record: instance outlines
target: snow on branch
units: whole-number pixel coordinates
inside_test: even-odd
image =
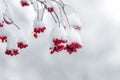
[[[57,52],[57,53],[62,51],[66,51],[70,54],[71,54],[78,51],[78,49],[82,48],[83,44],[82,43],[80,34],[77,32],[81,30],[81,27],[82,25],[80,20],[71,6],[67,4],[68,3],[63,0],[20,0],[20,3],[23,8],[25,7],[29,7],[31,5],[33,6],[35,13],[36,11],[36,16],[33,21],[33,37],[37,39],[39,36],[39,34],[41,34],[45,32],[47,28],[46,27],[44,21],[44,14],[47,12],[51,15],[54,21],[54,26],[50,34],[50,54],[53,54]],[[19,50],[25,48],[27,48],[29,44],[28,45],[28,41],[24,34],[24,32],[22,32],[20,27],[15,23],[13,14],[11,9],[9,9],[8,3],[4,0],[3,1],[6,6],[6,9],[4,13],[0,15],[0,39],[2,43],[7,43],[5,54],[12,56],[19,54]],[[73,11],[70,13],[66,11],[68,11],[67,8],[69,8]],[[12,31],[12,30],[14,27],[16,31]],[[20,34],[19,35],[19,36],[16,35]]]

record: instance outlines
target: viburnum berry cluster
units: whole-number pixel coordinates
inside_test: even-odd
[[[51,47],[50,48],[51,52],[49,53],[54,54],[55,52],[66,51],[70,54],[74,53],[72,52],[77,52],[78,50],[78,49],[82,48],[82,44],[80,35],[78,33],[75,29],[71,27],[70,29],[66,29],[61,23],[60,26],[57,26],[57,23],[55,28],[54,26],[50,35],[51,46],[50,44]]]
[[[50,34],[50,39],[49,37],[50,43],[50,54],[59,53],[57,52],[65,51],[71,54],[78,51],[78,49],[82,48],[82,44],[81,37],[79,33],[79,32],[81,29],[81,22],[79,18],[76,14],[74,10],[72,9],[70,5],[69,5],[63,0],[20,0],[20,3],[22,7],[28,7],[31,5],[32,5],[36,13],[36,16],[33,21],[33,35],[32,37],[36,39],[38,38],[39,34],[43,34],[46,30],[47,29],[43,19],[45,14],[45,13],[49,13],[52,16],[54,23],[52,30]],[[24,32],[22,32],[22,30],[15,22],[12,12],[9,7],[7,2],[4,0],[2,1],[6,4],[6,9],[4,13],[0,15],[0,39],[2,43],[6,43],[6,49],[5,54],[12,56],[18,55],[21,48],[22,49],[27,48],[29,44],[27,39],[25,36]],[[69,8],[73,11],[71,12],[70,12],[66,9]],[[17,36],[18,35],[20,36]]]

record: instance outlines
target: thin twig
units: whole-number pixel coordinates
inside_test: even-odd
[[[44,13],[45,11],[45,3],[39,0],[36,0],[39,2],[44,5]],[[53,14],[51,13],[50,13],[55,22],[56,24],[57,22]],[[43,16],[44,16],[44,15],[43,14]],[[42,18],[43,18],[43,17],[42,16]]]
[[[8,6],[8,5],[5,0],[3,0],[3,1],[6,6],[7,8]]]
[[[20,29],[20,28],[17,24],[13,23],[12,23],[19,31]]]
[[[62,11],[60,6],[63,6],[61,4],[54,0],[51,0],[55,2],[56,2],[58,7],[60,11],[60,17],[62,17]]]
[[[66,13],[64,8],[65,4],[60,0],[63,5],[62,5],[58,2],[56,0],[52,0],[54,1],[61,6],[62,9],[67,21],[69,28],[71,28],[70,25],[69,20]]]
[[[43,7],[41,2],[41,6],[43,9],[41,19],[42,22],[45,12],[45,6]]]
[[[57,22],[53,14],[51,13],[50,13],[52,17],[55,22],[56,24]]]
[[[71,28],[70,25],[69,20],[66,13],[64,9],[64,7],[62,7],[64,14],[66,17],[68,24],[69,28]]]
[[[54,13],[58,21],[59,26],[60,28],[60,21],[58,16],[56,12],[54,10]]]

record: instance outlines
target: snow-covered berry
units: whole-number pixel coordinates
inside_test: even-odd
[[[53,28],[50,35],[50,53],[52,54],[56,52],[59,52],[65,50],[67,42],[67,34],[64,28],[65,27],[60,24],[60,26],[59,26],[56,24]]]
[[[78,49],[82,48],[82,43],[80,35],[77,33],[75,29],[71,27],[70,31],[69,29],[68,32],[68,42],[65,49],[69,54],[71,54],[78,51]]]
[[[46,28],[43,22],[39,20],[36,18],[35,17],[33,28],[34,26],[34,31],[33,29],[34,33],[33,36],[36,38],[38,38],[38,34],[43,33],[45,33],[43,32],[47,29]]]

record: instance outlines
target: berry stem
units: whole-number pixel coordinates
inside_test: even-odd
[[[44,8],[41,2],[41,7],[43,8],[41,20],[42,21],[44,17],[45,11],[45,5]]]
[[[7,8],[8,6],[8,5],[6,1],[4,0],[2,0],[6,6]]]
[[[58,21],[59,26],[60,28],[60,21],[58,16],[56,12],[54,10],[54,13]]]
[[[55,22],[56,24],[57,22],[53,14],[51,13],[50,13],[52,17]]]
[[[60,0],[62,4],[61,5],[58,1],[54,0],[51,0],[53,1],[60,5],[65,16],[69,27],[71,29],[70,25],[69,20],[65,11],[64,6],[67,6]]]
[[[20,28],[17,24],[13,23],[12,23],[19,31],[20,29]]]

